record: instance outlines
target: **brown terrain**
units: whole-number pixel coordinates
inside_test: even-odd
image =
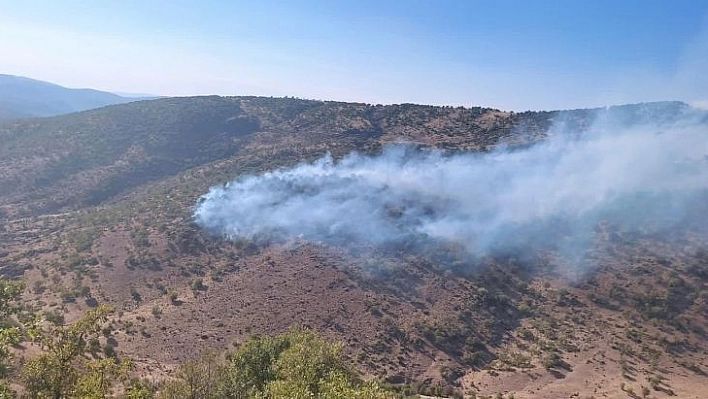
[[[0,126],[0,274],[26,281],[25,301],[49,318],[76,319],[83,311],[103,301],[119,308],[100,343],[139,363],[139,374],[157,380],[169,377],[178,364],[208,348],[231,350],[254,334],[280,333],[294,326],[312,327],[328,338],[342,342],[352,363],[362,372],[395,385],[405,384],[442,395],[536,398],[708,397],[708,226],[698,224],[667,234],[616,231],[610,224],[597,226],[598,237],[588,258],[593,267],[578,275],[572,263],[551,250],[471,260],[452,247],[410,252],[406,248],[338,247],[293,238],[287,243],[262,243],[251,240],[230,241],[208,235],[192,222],[191,213],[198,197],[211,187],[241,176],[313,160],[330,151],[336,158],[355,150],[376,155],[384,144],[404,143],[453,151],[488,151],[500,144],[525,147],[550,135],[555,122],[581,133],[601,110],[514,113],[488,109],[405,105],[382,106],[291,99],[198,97],[145,101],[52,118],[28,120]],[[676,102],[626,106],[629,122],[655,115],[670,118],[685,106]],[[696,203],[691,212],[706,214],[708,201]]]

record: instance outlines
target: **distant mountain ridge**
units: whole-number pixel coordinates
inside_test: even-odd
[[[124,97],[113,93],[90,89],[73,89],[47,82],[19,76],[0,74],[0,122],[16,119],[35,117],[46,117],[98,108],[105,106],[136,101],[147,98]]]

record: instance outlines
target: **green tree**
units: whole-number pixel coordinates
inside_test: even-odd
[[[228,397],[237,398],[250,398],[263,391],[268,383],[276,379],[275,362],[281,354],[289,345],[290,338],[286,335],[272,337],[253,337],[248,341],[236,352],[229,357],[225,372],[225,378],[226,390]]]
[[[318,396],[321,392],[321,385],[333,374],[338,374],[348,379],[352,374],[342,360],[340,345],[327,342],[319,338],[312,331],[293,331],[288,336],[288,347],[280,355],[275,364],[276,380],[269,384],[268,390],[269,394],[275,389],[272,385],[280,386],[287,385],[292,393]]]
[[[181,366],[176,375],[176,379],[164,385],[159,396],[164,399],[213,399],[226,397],[223,389],[224,375],[223,365],[219,364],[218,357],[212,352],[205,352],[198,359],[190,360]]]
[[[277,380],[272,382],[268,387],[267,397],[271,399],[305,398],[340,399],[385,399],[394,398],[393,394],[382,389],[374,382],[363,384],[358,384],[354,382],[351,376],[344,372],[340,371],[332,371],[318,381],[315,394],[303,384],[299,381],[287,380]]]
[[[395,397],[391,393],[384,390],[375,383],[363,383],[344,360],[341,346],[324,340],[317,336],[314,332],[305,330],[294,330],[280,338],[286,342],[272,366],[274,377],[266,385],[263,397],[274,399],[299,398],[313,398],[330,399],[359,398],[382,399]]]
[[[10,347],[19,343],[22,341],[22,332],[17,323],[12,317],[20,312],[17,302],[24,288],[22,283],[10,281],[0,276],[0,379],[5,378],[9,370],[9,363],[11,357]],[[9,398],[14,397],[14,393],[4,381],[0,380],[0,398]]]
[[[141,381],[134,381],[131,386],[126,389],[125,395],[126,399],[153,399],[155,396],[154,388]]]
[[[29,361],[24,366],[21,377],[29,398],[75,398],[90,399],[107,397],[114,381],[127,377],[127,372],[133,366],[129,361],[118,364],[114,358],[88,360],[87,356],[90,351],[89,341],[98,338],[102,325],[115,310],[111,307],[102,304],[89,311],[78,321],[68,326],[43,326],[36,322],[28,327],[29,337],[43,349],[44,353]]]
[[[106,358],[86,362],[85,367],[79,375],[76,385],[74,397],[85,399],[100,399],[108,396],[114,381],[117,379],[125,380],[128,376],[128,372],[133,369],[133,364],[129,361],[125,361],[119,364],[112,358]]]
[[[187,362],[178,372],[175,380],[165,384],[160,391],[160,398],[167,399],[185,398],[198,399],[314,399],[388,399],[396,396],[384,390],[375,383],[362,383],[343,360],[341,346],[326,341],[318,337],[312,331],[294,330],[289,333],[272,337],[253,337],[234,353],[229,356],[225,365],[219,365],[218,360],[212,353],[193,361]]]

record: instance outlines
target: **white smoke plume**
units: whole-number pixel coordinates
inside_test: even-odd
[[[493,251],[539,244],[562,246],[563,237],[573,237],[573,244],[561,249],[582,246],[601,220],[628,228],[657,229],[675,226],[683,221],[686,201],[708,192],[708,130],[705,124],[685,119],[668,123],[621,127],[609,120],[599,120],[587,131],[581,134],[552,130],[548,139],[523,149],[508,150],[501,148],[489,153],[451,153],[400,146],[386,148],[378,157],[351,154],[336,162],[329,155],[313,163],[237,179],[221,187],[213,188],[199,200],[195,210],[196,221],[209,231],[231,238],[295,238],[336,243],[359,242],[377,245],[423,238],[462,245],[473,255],[483,255]]]

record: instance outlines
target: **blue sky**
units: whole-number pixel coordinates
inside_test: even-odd
[[[71,87],[89,87],[112,91],[180,95],[204,94],[289,96],[373,103],[414,103],[491,106],[511,110],[574,108],[632,102],[677,99],[708,106],[708,1],[537,0],[397,1],[267,1],[160,1],[156,0],[92,1],[26,1],[0,0],[0,72],[46,80]]]

